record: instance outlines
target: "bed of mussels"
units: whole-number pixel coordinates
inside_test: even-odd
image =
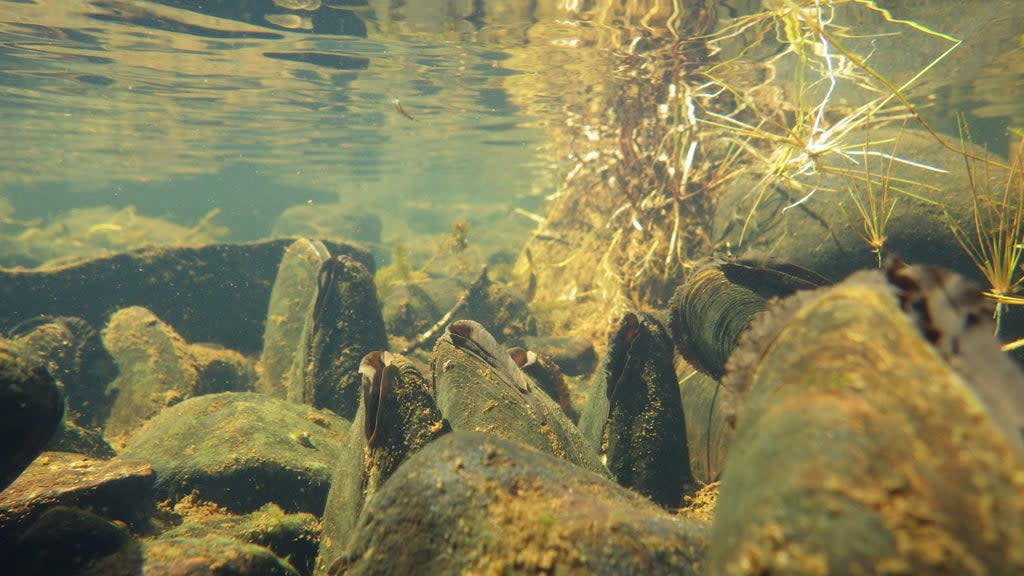
[[[705,260],[687,276],[664,313],[629,312],[615,319],[599,360],[590,341],[536,336],[536,321],[525,304],[482,269],[467,282],[412,285],[380,301],[373,256],[357,244],[302,239],[141,250],[44,269],[0,271],[0,313],[9,327],[0,344],[0,391],[5,455],[0,475],[0,557],[16,574],[65,574],[662,573],[682,574],[1017,573],[1024,569],[1024,378],[992,337],[991,308],[969,282],[948,271],[896,261],[835,284],[795,264],[757,259]],[[587,383],[582,394],[566,384],[567,376]]]

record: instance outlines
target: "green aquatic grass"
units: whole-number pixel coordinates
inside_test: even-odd
[[[967,125],[961,120],[960,125],[965,165],[969,180],[972,203],[972,220],[967,231],[946,212],[947,224],[959,244],[968,255],[990,285],[984,294],[995,302],[995,333],[999,334],[1004,306],[1024,304],[1024,300],[1019,295],[1024,279],[1020,265],[1024,246],[1024,185],[1021,151],[1013,158],[1002,190],[991,190],[991,170],[1002,165],[979,159],[976,155],[968,154],[966,148],[971,139]]]
[[[887,233],[888,224],[894,212],[898,197],[891,196],[892,168],[895,162],[895,156],[899,143],[899,137],[893,139],[892,151],[889,155],[885,173],[877,186],[871,170],[871,158],[864,157],[864,188],[863,199],[852,186],[848,188],[848,192],[860,218],[863,230],[861,237],[876,256],[877,267],[881,269]],[[865,144],[865,149],[870,149],[871,143],[869,139]]]
[[[715,86],[726,92],[738,103],[737,112],[729,113],[708,112],[699,120],[705,125],[725,131],[749,154],[752,166],[759,167],[761,177],[751,191],[752,204],[744,217],[738,240],[741,246],[755,221],[758,209],[778,183],[785,183],[802,196],[786,209],[810,200],[818,191],[819,174],[828,173],[849,174],[822,161],[827,157],[847,158],[877,153],[850,141],[852,132],[897,121],[915,120],[926,131],[948,148],[952,148],[921,116],[905,92],[961,45],[959,40],[911,21],[893,18],[890,13],[869,1],[847,0],[861,8],[878,14],[893,25],[945,40],[949,47],[906,81],[898,85],[867,64],[867,57],[856,53],[845,45],[851,31],[834,20],[833,3],[787,0],[764,2],[770,9],[755,15],[740,18],[708,39],[711,44],[753,33],[767,38],[772,31],[784,49],[767,61],[768,65],[788,54],[796,58],[793,81],[796,88],[793,108],[787,115],[766,114],[750,94],[729,85],[722,72],[752,48],[744,48],[737,57],[710,68],[705,74]],[[907,186],[882,186],[879,196],[872,189],[866,198],[855,198],[854,203],[866,223],[865,234],[875,249],[884,243],[884,230],[892,211],[895,194],[908,194]],[[839,81],[850,82],[864,91],[880,95],[851,111],[832,101],[834,89]],[[828,87],[820,101],[811,101],[808,94],[823,82]],[[934,202],[910,192],[918,200]]]

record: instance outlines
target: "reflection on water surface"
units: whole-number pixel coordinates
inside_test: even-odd
[[[621,85],[646,73],[639,57],[700,28],[724,29],[737,18],[763,10],[779,16],[792,2],[650,0],[628,4],[543,1],[230,0],[226,1],[0,0],[0,125],[7,136],[0,158],[1,192],[19,219],[51,218],[76,206],[112,205],[113,213],[135,204],[141,213],[192,226],[215,208],[236,239],[266,235],[276,215],[289,205],[340,200],[383,214],[386,239],[400,239],[407,224],[438,233],[468,214],[471,225],[507,229],[521,240],[537,222],[512,214],[515,208],[543,215],[543,201],[587,155],[602,154],[624,116],[608,102],[636,102]],[[971,3],[972,18],[962,18],[964,2],[897,2],[892,19],[909,18],[964,41],[935,72],[917,82],[918,95],[931,95],[978,112],[982,139],[990,132],[995,147],[1005,146],[1007,124],[1021,125],[1019,54],[994,40],[1021,22],[1021,7],[1005,0]],[[880,70],[900,81],[919,71],[945,47],[944,41],[885,20],[865,2],[822,2],[841,22],[860,34],[856,47]],[[773,60],[782,84],[795,81],[786,59],[777,59],[787,28],[780,23],[772,35],[737,35],[730,48],[750,59]],[[851,83],[839,86],[835,104],[854,105],[868,93]],[[940,109],[936,125],[952,127],[950,110]],[[780,98],[791,103],[801,96],[782,91]]]

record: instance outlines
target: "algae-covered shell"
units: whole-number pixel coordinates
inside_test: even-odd
[[[431,361],[438,407],[450,423],[453,430],[477,431],[520,442],[534,448],[560,457],[590,470],[608,476],[608,471],[598,458],[596,451],[587,445],[576,426],[566,417],[559,406],[528,377],[482,325],[471,320],[459,320],[449,324],[435,345]]]
[[[360,377],[357,369],[363,357],[371,351],[385,349],[388,344],[372,274],[362,264],[344,254],[325,260],[318,271],[316,297],[312,308],[306,319],[303,338],[294,367],[299,372],[289,379],[288,400],[309,403],[316,407],[329,409],[346,418],[353,418],[359,404]]]
[[[294,373],[293,365],[297,357],[296,351],[301,344],[306,317],[311,315],[317,289],[317,275],[324,262],[332,256],[321,241],[298,238],[286,249],[280,261],[271,293],[263,335],[263,345],[260,357],[260,371],[256,386],[258,391],[279,398],[286,398],[289,385],[287,379]]]
[[[730,374],[723,383],[739,395],[736,433],[727,458],[716,514],[708,569],[713,574],[799,573],[804,574],[1024,574],[1024,462],[962,375],[954,371],[901,308],[897,293],[879,272],[864,272],[834,287],[792,296],[756,322],[730,361]],[[960,322],[939,323],[969,332],[984,333],[983,317],[960,317]],[[918,308],[935,317],[936,310],[918,300]],[[987,347],[997,348],[989,332]],[[1021,386],[1019,374],[1012,386]]]
[[[366,508],[354,532],[349,555],[334,566],[330,576],[370,574],[630,574],[691,576],[701,573],[708,533],[707,521],[673,516],[616,483],[517,442],[482,434],[456,431],[430,444],[399,469]]]
[[[725,373],[725,362],[735,347],[739,337],[749,326],[755,316],[765,310],[770,298],[787,296],[799,290],[816,288],[828,284],[827,280],[811,271],[792,265],[771,260],[740,259],[729,261],[710,259],[698,265],[676,291],[671,302],[670,328],[677,350],[690,364],[717,379]]]
[[[606,465],[620,484],[633,489],[663,506],[678,508],[684,488],[692,484],[684,418],[679,389],[674,370],[672,344],[665,328],[654,318],[645,314],[626,313],[620,321],[617,329],[610,338],[607,354],[592,383],[587,404],[581,414],[580,429],[592,447],[604,456]]]
[[[449,430],[432,398],[428,381],[410,360],[388,352],[374,351],[364,357],[359,368],[361,379],[361,402],[333,476],[324,514],[320,547],[316,565],[316,574],[323,574],[331,564],[343,555],[350,533],[364,505],[407,458]]]
[[[909,266],[898,259],[891,259],[886,266],[886,277],[898,290],[901,307],[915,323],[920,331],[950,365],[967,383],[985,406],[994,423],[1000,428],[1011,445],[1024,457],[1024,378],[1018,365],[1010,360],[992,342],[994,305],[991,300],[982,297],[978,287],[967,279],[934,266]]]

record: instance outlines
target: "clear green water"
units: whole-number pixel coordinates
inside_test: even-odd
[[[540,31],[588,20],[608,3],[426,0],[163,0],[0,0],[0,235],[20,239],[29,229],[56,226],[34,242],[80,242],[60,236],[61,217],[74,208],[110,206],[84,224],[87,242],[100,236],[116,249],[133,215],[164,219],[188,228],[216,208],[214,223],[228,229],[222,239],[247,240],[268,236],[281,212],[292,205],[337,203],[375,213],[383,222],[382,243],[417,242],[417,233],[443,234],[457,218],[469,221],[473,241],[515,251],[535,224],[514,210],[544,214],[544,201],[569,170],[545,145],[555,127],[565,126],[570,95],[556,88],[594,84],[594,77],[577,78],[583,63],[530,67],[514,55],[526,45],[551,40]],[[1005,156],[1008,126],[1024,126],[1024,67],[1024,47],[1012,51],[1024,19],[1024,4],[1016,0],[956,1],[907,0],[881,3],[896,15],[963,39],[965,43],[918,83],[918,103],[939,129],[953,133],[955,111],[974,113],[975,137]],[[863,3],[835,2],[836,14],[865,14],[848,24],[862,35],[857,45],[876,69],[904,80],[946,48],[945,41],[881,19]],[[772,6],[780,2],[719,1],[718,14],[723,20]],[[469,5],[483,6],[484,18],[465,18]],[[519,85],[536,87],[511,96],[508,87],[519,76]],[[563,44],[550,57],[575,58]],[[527,78],[541,74],[564,76],[560,80]],[[627,37],[639,23],[623,24]]]
[[[229,228],[228,240],[252,239],[269,235],[274,218],[289,205],[337,201],[374,212],[384,219],[384,239],[402,240],[410,217],[419,229],[445,230],[455,218],[467,218],[471,225],[505,226],[514,234],[530,229],[529,221],[512,214],[513,207],[539,209],[544,177],[553,167],[539,150],[541,118],[526,115],[508,100],[501,79],[520,72],[502,66],[507,57],[500,42],[488,40],[449,1],[421,0],[407,4],[381,2],[344,9],[319,2],[268,1],[180,2],[41,0],[0,3],[0,193],[11,205],[5,217],[24,224],[41,218],[40,225],[75,207],[109,205],[117,209],[132,205],[140,215],[164,218],[189,227],[213,208],[221,209],[214,221]],[[414,121],[398,112],[395,98]]]

